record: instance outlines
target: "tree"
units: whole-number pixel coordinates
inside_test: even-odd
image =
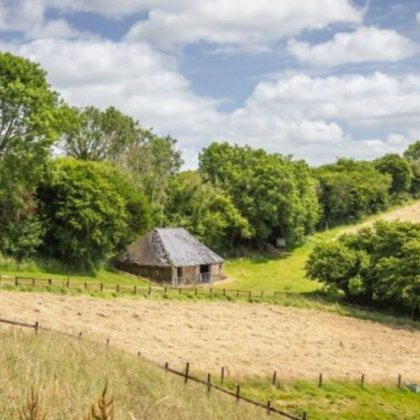
[[[143,136],[138,137],[135,142],[130,144],[126,153],[121,160],[121,165],[132,174],[133,178],[142,189],[150,204],[152,209],[153,221],[155,225],[161,225],[164,221],[164,208],[168,192],[168,185],[170,177],[178,172],[183,163],[180,152],[177,148],[177,141],[170,136],[162,137],[155,135],[150,131]]]
[[[321,227],[326,227],[342,223],[346,223],[357,220],[366,215],[376,213],[387,208],[389,204],[389,191],[391,183],[391,175],[380,173],[370,162],[356,161],[349,159],[338,159],[336,163],[322,166],[313,171],[319,182],[319,187],[318,194],[322,216],[320,222]]]
[[[1,251],[19,258],[32,256],[41,240],[42,228],[37,218],[36,203],[32,194],[36,184],[45,176],[52,145],[59,135],[59,124],[62,107],[57,95],[48,85],[45,72],[36,64],[26,59],[7,53],[0,53],[0,228],[2,233],[0,241]]]
[[[91,106],[80,110],[73,108],[72,122],[66,127],[66,132],[62,135],[61,143],[67,155],[83,160],[100,161],[108,160],[117,162],[126,151],[130,144],[134,143],[138,137],[142,135],[142,130],[136,121],[129,116],[122,113],[114,107],[110,107],[103,111]]]
[[[388,154],[380,158],[375,161],[375,167],[382,173],[391,175],[392,179],[392,183],[390,189],[390,193],[396,196],[406,193],[410,190],[412,179],[412,172],[409,164],[407,161],[397,154]]]
[[[200,153],[200,169],[205,180],[209,181],[220,188],[230,196],[235,206],[247,220],[252,230],[252,237],[254,243],[261,244],[267,241],[275,243],[277,238],[284,238],[290,243],[297,243],[302,241],[304,235],[308,233],[313,229],[318,217],[318,204],[316,196],[316,182],[311,175],[309,167],[302,161],[295,162],[278,154],[269,154],[263,150],[246,147],[233,146],[227,143],[214,143]]]
[[[60,159],[55,161],[51,177],[38,187],[37,194],[40,204],[40,209],[46,230],[42,251],[45,255],[56,258],[65,263],[87,269],[93,269],[120,248],[133,239],[133,235],[144,233],[148,228],[150,219],[146,203],[141,195],[135,197],[135,192],[128,182],[116,169],[108,164],[79,161],[72,159]]]
[[[238,238],[248,238],[251,234],[251,230],[247,221],[235,207],[230,197],[208,182],[204,182],[198,172],[186,171],[170,177],[168,199],[165,209],[165,224],[172,226],[179,226],[185,228],[198,237],[208,246],[221,252],[231,249]]]
[[[411,161],[415,161],[419,162],[420,160],[420,139],[409,146],[403,155],[406,160]]]
[[[306,268],[306,275],[312,279],[321,281],[327,286],[336,288],[344,292],[347,297],[359,303],[377,304],[392,306],[396,308],[412,311],[420,309],[420,224],[401,222],[378,222],[372,227],[363,229],[355,234],[343,235],[336,241],[317,245],[307,261]]]

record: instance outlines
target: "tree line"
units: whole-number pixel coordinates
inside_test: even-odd
[[[211,144],[200,153],[198,170],[182,171],[183,160],[175,139],[170,136],[160,136],[112,106],[102,110],[92,106],[79,108],[66,104],[48,84],[46,72],[36,63],[8,53],[0,53],[0,231],[0,252],[17,259],[52,258],[67,264],[93,270],[139,236],[155,226],[183,226],[219,252],[230,253],[240,246],[259,248],[272,244],[286,243],[291,246],[301,243],[313,231],[356,220],[387,208],[390,204],[420,195],[420,142],[413,143],[403,155],[389,154],[372,162],[339,159],[336,163],[313,168],[303,160],[225,142]]]

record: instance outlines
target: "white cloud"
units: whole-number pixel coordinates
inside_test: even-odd
[[[63,19],[45,19],[46,6],[42,0],[14,0],[13,2],[5,0],[0,0],[0,31],[14,31],[21,32],[29,39],[50,38],[54,37],[73,38],[81,36],[80,32],[71,27],[69,23]]]
[[[246,1],[240,0],[184,0],[182,8],[174,8],[172,4],[177,2],[161,2],[153,7],[150,11],[147,20],[140,21],[133,26],[127,35],[127,39],[131,41],[143,40],[165,47],[202,41],[218,44],[257,46],[269,44],[279,39],[299,34],[302,30],[324,28],[333,22],[343,22],[360,23],[362,19],[362,11],[354,7],[349,0],[296,0],[292,2],[281,2],[277,0]]]
[[[374,27],[361,27],[354,32],[342,33],[336,33],[333,39],[327,42],[312,46],[308,43],[294,40],[289,40],[288,47],[289,52],[302,61],[317,66],[335,66],[350,63],[375,62],[394,62],[406,59],[415,54],[417,50],[417,46],[411,41],[393,30],[381,29]]]
[[[307,159],[314,164],[333,160],[338,156],[352,156],[358,158],[373,158],[385,153],[403,151],[414,134],[420,132],[420,76],[414,75],[395,77],[378,72],[370,75],[347,75],[331,77],[313,77],[303,74],[284,74],[273,80],[260,82],[242,107],[228,113],[218,112],[218,101],[197,95],[179,71],[176,60],[171,56],[157,51],[145,44],[125,44],[101,40],[79,41],[57,40],[40,40],[18,46],[2,45],[7,49],[41,63],[47,70],[51,84],[72,104],[81,106],[91,104],[101,107],[113,105],[136,118],[146,127],[152,127],[160,134],[170,134],[178,138],[190,167],[194,163],[198,150],[213,141],[225,139]],[[377,135],[359,134],[382,132],[383,140]]]
[[[101,107],[114,105],[137,119],[147,127],[153,127],[161,134],[172,134],[181,138],[193,145],[195,141],[201,141],[200,133],[204,132],[208,126],[219,125],[221,117],[216,110],[217,102],[210,98],[200,97],[193,92],[188,81],[178,71],[176,62],[171,56],[155,51],[147,44],[126,44],[100,40],[81,40],[77,41],[59,40],[40,40],[21,45],[4,45],[3,47],[40,63],[48,72],[48,78],[54,88],[60,91],[63,97],[73,105],[84,106],[92,104]]]
[[[316,78],[301,74],[285,75],[277,80],[260,82],[243,107],[233,112],[225,129],[226,137],[238,142],[266,148],[270,150],[305,158],[315,163],[333,160],[338,156],[351,156],[357,158],[370,159],[389,152],[401,152],[406,148],[414,132],[420,130],[420,76],[393,77],[380,73],[375,73],[367,76],[357,75],[347,75],[335,77]],[[386,132],[383,139],[350,133]]]
[[[416,22],[419,23],[420,23],[420,10],[416,15]]]

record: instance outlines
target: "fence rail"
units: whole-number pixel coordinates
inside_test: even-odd
[[[207,392],[209,392],[213,389],[235,398],[237,403],[242,400],[243,401],[266,410],[267,415],[273,413],[292,420],[306,420],[307,416],[306,412],[302,413],[302,416],[297,416],[272,407],[270,400],[265,404],[240,395],[240,385],[237,385],[236,392],[234,392],[224,387],[211,382],[210,372],[207,377],[207,381],[190,375],[189,370],[190,364],[187,363],[185,371],[181,372],[169,367],[169,363],[166,362],[165,365],[159,365],[147,359],[143,359],[147,362],[170,373],[184,378],[185,385],[190,380],[194,382],[202,384],[206,386]],[[1,318],[0,319],[0,323],[11,325],[23,328],[29,328],[34,330],[37,335],[39,330],[46,331],[66,336],[75,339],[82,339],[82,332],[77,335],[57,330],[42,326],[37,322],[33,324]],[[106,338],[106,346],[109,348],[110,340]]]
[[[6,276],[0,274],[0,285],[9,285],[39,288],[57,287],[71,289],[79,289],[91,291],[112,291],[118,293],[141,294],[166,293],[171,292],[181,294],[185,294],[212,296],[223,296],[252,298],[256,299],[261,298],[275,298],[278,296],[289,296],[296,295],[296,293],[283,291],[266,291],[262,290],[258,291],[252,290],[236,289],[216,287],[198,287],[194,285],[190,285],[182,287],[164,286],[152,286],[151,284],[147,286],[120,284],[111,284],[104,282],[82,282],[68,279],[59,280],[48,278],[41,278],[17,276]]]

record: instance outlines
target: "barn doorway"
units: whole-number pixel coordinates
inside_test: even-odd
[[[201,282],[209,282],[210,280],[211,271],[210,269],[210,265],[200,265],[200,278]]]
[[[177,285],[182,285],[183,283],[183,272],[182,267],[177,267],[177,277],[176,281]]]

